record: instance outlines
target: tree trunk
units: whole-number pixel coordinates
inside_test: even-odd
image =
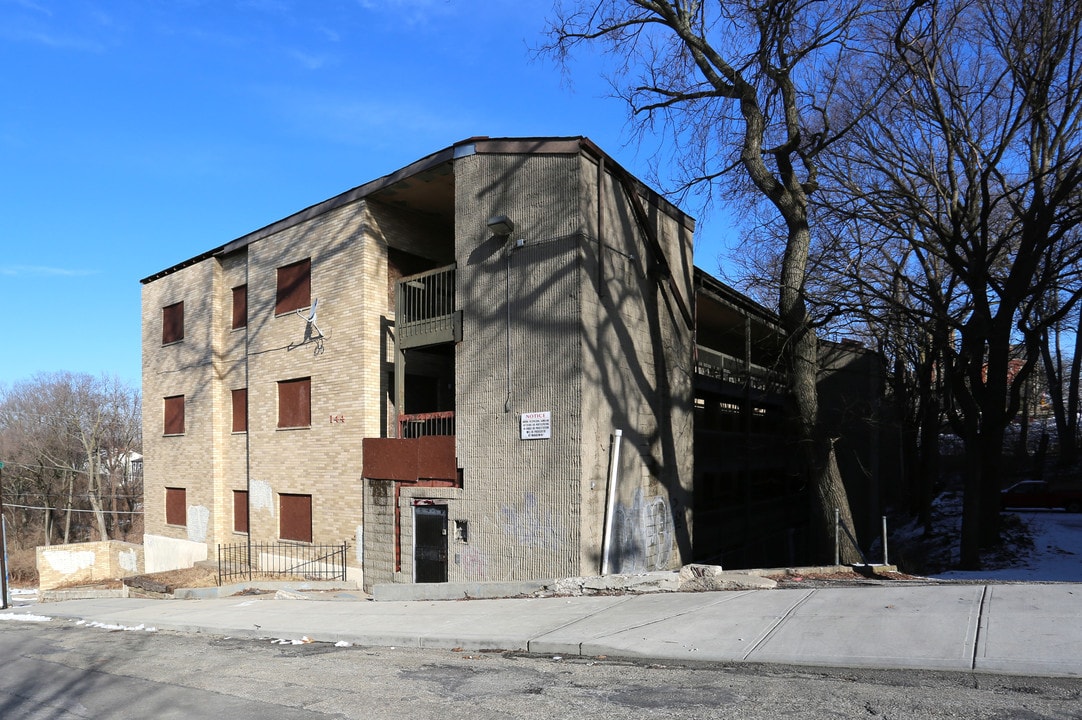
[[[1015,450],[1015,453],[1018,458],[1029,458],[1028,448],[1030,416],[1030,405],[1029,388],[1027,382],[1027,387],[1024,391],[1024,396],[1022,404],[1018,439]]]
[[[92,460],[89,465],[90,469],[88,477],[88,498],[98,526],[99,534],[99,540],[105,541],[109,539],[109,535],[106,523],[101,496],[101,480],[99,467],[97,463]]]
[[[960,547],[960,569],[965,570],[980,570],[980,543],[981,535],[980,528],[982,495],[981,490],[981,477],[982,463],[976,453],[967,449],[977,445],[977,437],[967,438],[966,464],[967,468],[964,484],[963,506]]]
[[[925,373],[929,378],[919,381],[922,389],[921,404],[920,441],[919,494],[919,518],[927,533],[932,529],[931,508],[935,493],[935,484],[938,479],[939,465],[940,412],[938,398],[933,396],[931,384],[931,367]]]
[[[73,510],[74,492],[74,473],[66,470],[65,473],[67,477],[67,501],[65,507],[65,520],[63,536],[64,545],[70,543],[70,533]]]
[[[1053,414],[1058,436],[1061,440],[1061,461],[1065,461],[1064,457],[1070,436],[1068,422],[1068,412],[1064,395],[1064,383],[1066,379],[1063,374],[1058,348],[1054,359],[1051,351],[1049,335],[1046,331],[1040,337],[1040,353],[1044,366],[1049,400],[1053,410]]]
[[[781,320],[787,334],[785,363],[788,370],[793,429],[803,472],[814,489],[815,506],[813,512],[820,553],[824,547],[833,549],[835,512],[855,537],[856,533],[846,492],[836,460],[832,440],[821,436],[818,420],[818,372],[819,368],[818,339],[807,312],[804,294],[804,281],[808,251],[810,247],[810,233],[806,221],[799,217],[787,218],[789,238],[783,260],[780,297]],[[846,564],[860,563],[860,555],[856,547],[843,533],[840,539],[840,561]]]
[[[1061,461],[1066,465],[1073,465],[1077,458],[1079,447],[1079,403],[1080,375],[1082,375],[1082,310],[1080,310],[1078,326],[1075,333],[1075,343],[1067,394],[1067,428],[1066,437],[1061,437],[1060,442]]]
[[[1000,498],[1003,474],[1002,469],[1003,461],[1004,423],[993,422],[981,428],[979,444],[980,451],[976,459],[980,466],[980,512],[981,516],[979,544],[981,548],[990,548],[1000,541]]]

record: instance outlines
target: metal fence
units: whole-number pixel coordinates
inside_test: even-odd
[[[267,579],[346,580],[346,563],[348,543],[337,545],[297,545],[281,543],[243,543],[239,544],[218,545],[218,578],[219,586],[230,580],[243,579],[251,580],[257,577]]]
[[[399,415],[398,419],[399,427],[398,438],[414,438],[428,436],[450,436],[455,434],[455,419],[453,410],[437,412]]]
[[[699,345],[697,349],[696,372],[701,375],[743,385],[747,384],[753,389],[766,392],[781,393],[786,392],[785,376],[780,372],[727,355]]]

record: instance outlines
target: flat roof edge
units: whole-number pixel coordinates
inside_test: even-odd
[[[744,311],[757,316],[762,320],[780,329],[780,316],[775,312],[764,306],[720,280],[698,266],[694,266],[694,274],[696,282],[697,290],[705,291],[714,296],[716,300],[736,309]]]
[[[220,257],[242,249],[255,242],[336,209],[358,201],[398,181],[458,158],[476,154],[580,154],[584,152],[596,158],[604,158],[606,163],[614,165],[634,180],[639,190],[668,214],[679,220],[689,229],[694,230],[695,220],[626,170],[586,136],[551,137],[498,138],[479,136],[466,139],[421,158],[391,173],[355,187],[326,200],[314,204],[228,242],[141,279],[140,284],[146,284],[213,257]]]

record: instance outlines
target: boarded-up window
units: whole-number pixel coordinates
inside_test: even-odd
[[[240,388],[231,390],[232,412],[232,432],[247,432],[247,388]]]
[[[185,488],[165,487],[166,497],[166,525],[186,526],[186,492]]]
[[[242,285],[232,289],[232,329],[244,328],[247,324],[247,285]]]
[[[234,525],[233,530],[238,533],[248,533],[248,492],[245,490],[233,490],[233,521]]]
[[[184,304],[183,301],[162,308],[162,344],[164,345],[180,341],[184,338]]]
[[[311,383],[310,378],[298,378],[298,379],[278,381],[278,428],[290,428],[311,427]]]
[[[185,395],[178,395],[164,398],[164,435],[177,435],[184,434],[185,430]]]
[[[307,542],[312,542],[312,496],[299,494],[280,494],[280,539]]]
[[[279,315],[310,306],[311,302],[311,262],[309,258],[301,261],[277,268],[276,314]]]

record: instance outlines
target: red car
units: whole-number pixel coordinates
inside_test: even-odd
[[[1072,513],[1082,512],[1082,488],[1072,487],[1054,486],[1045,481],[1027,480],[1016,483],[1001,492],[1001,509],[1061,508]]]

